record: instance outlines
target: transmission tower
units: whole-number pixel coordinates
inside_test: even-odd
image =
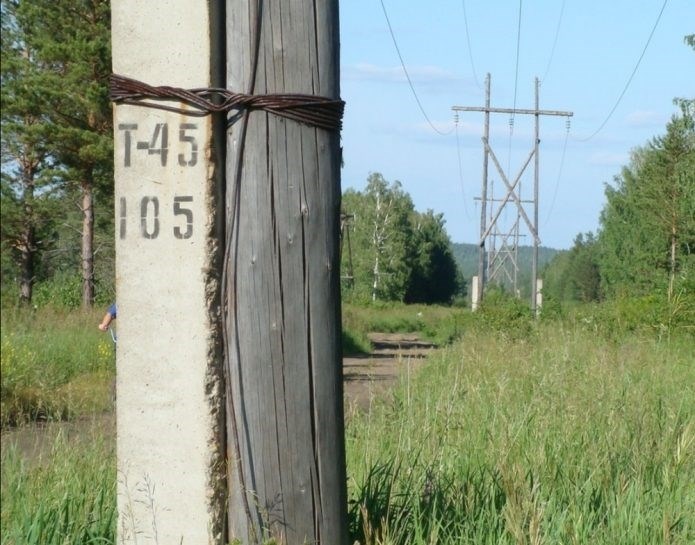
[[[535,78],[535,109],[496,108],[490,107],[490,74],[487,73],[485,83],[485,106],[452,106],[454,112],[481,112],[485,113],[484,133],[482,138],[484,154],[481,196],[481,211],[477,284],[474,288],[473,308],[477,308],[482,300],[484,289],[489,282],[503,278],[511,284],[517,292],[519,238],[522,220],[533,240],[533,246],[531,280],[531,310],[536,315],[538,295],[538,250],[540,243],[538,223],[539,181],[539,153],[540,135],[539,126],[540,116],[556,116],[571,117],[573,112],[546,110],[539,110],[539,79]],[[531,115],[535,117],[533,147],[514,180],[510,181],[500,164],[498,159],[489,142],[490,124],[490,116],[494,114]],[[491,159],[506,190],[503,198],[495,198],[492,191],[488,192],[489,164]],[[533,187],[533,198],[521,200],[521,177],[533,159],[534,164]],[[501,226],[500,217],[507,207],[516,206],[516,220],[511,229],[504,230]],[[533,211],[531,219],[524,205],[532,205]],[[500,250],[497,249],[497,238],[501,241]],[[488,218],[488,207],[491,213]]]

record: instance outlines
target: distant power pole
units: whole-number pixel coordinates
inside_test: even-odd
[[[340,220],[340,254],[341,270],[342,272],[342,266],[343,258],[345,255],[345,244],[347,241],[347,261],[344,274],[341,272],[341,280],[345,280],[348,287],[354,287],[354,274],[352,252],[350,233],[354,219],[354,214],[341,213]]]
[[[477,308],[483,297],[484,288],[490,278],[497,274],[508,260],[517,268],[518,231],[520,219],[524,221],[534,241],[532,263],[531,308],[535,315],[537,307],[538,248],[540,244],[538,221],[539,183],[539,120],[541,115],[572,117],[572,112],[539,109],[539,79],[535,79],[535,109],[501,108],[490,107],[490,76],[488,72],[485,83],[485,107],[453,106],[452,109],[457,112],[464,111],[483,112],[485,116],[484,133],[482,138],[484,150],[481,198],[481,214],[478,271],[477,300],[473,300],[473,308]],[[491,113],[535,115],[534,145],[514,181],[510,182],[489,142],[489,122]],[[506,189],[505,197],[498,199],[488,196],[488,168],[489,158],[493,162]],[[533,158],[534,162],[534,176],[533,199],[522,201],[520,187],[521,177]],[[514,229],[504,234],[498,225],[499,217],[510,202],[515,203],[518,215]],[[485,251],[489,245],[488,240],[499,235],[503,236],[502,250]],[[524,207],[524,203],[533,203],[533,216],[531,220]],[[508,240],[511,235],[515,238],[514,247],[509,249]],[[516,287],[516,271],[513,277],[507,272],[510,281]],[[487,215],[487,207],[489,203],[491,211],[489,219]]]

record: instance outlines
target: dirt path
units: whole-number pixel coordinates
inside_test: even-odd
[[[345,408],[348,415],[355,410],[368,410],[373,399],[382,395],[397,382],[401,374],[412,373],[422,365],[425,359],[434,347],[431,343],[421,341],[416,334],[397,334],[376,333],[368,335],[372,345],[372,353],[364,356],[343,358]]]
[[[430,343],[420,341],[416,334],[384,334],[378,333],[369,336],[373,349],[371,354],[358,357],[348,357],[343,359],[345,412],[348,417],[357,410],[369,410],[372,402],[376,397],[383,396],[398,380],[401,374],[412,373],[420,367],[434,346]],[[18,429],[2,431],[0,445],[3,451],[9,448],[15,448],[21,453],[24,460],[30,463],[49,457],[56,439],[60,434],[68,442],[79,445],[81,442],[102,440],[109,444],[115,443],[115,414],[110,412],[69,422],[65,422],[29,425]]]

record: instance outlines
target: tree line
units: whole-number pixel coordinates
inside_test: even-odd
[[[454,258],[451,241],[445,229],[443,215],[430,210],[423,213],[416,211],[411,198],[398,181],[390,183],[379,173],[371,173],[364,191],[351,189],[344,192],[342,205],[344,213],[341,232],[343,293],[348,299],[362,301],[399,301],[409,303],[449,303],[458,295],[465,295],[465,283]]]
[[[695,306],[695,99],[675,99],[681,112],[673,116],[666,126],[665,134],[655,137],[645,145],[633,150],[630,161],[605,189],[606,201],[601,213],[598,232],[578,234],[570,250],[557,255],[544,271],[544,293],[555,300],[589,302],[607,299],[655,297],[671,305],[677,303]],[[685,40],[695,49],[692,36]]]
[[[59,296],[63,304],[91,306],[97,298],[102,303],[113,298],[114,232],[113,205],[113,140],[112,113],[108,95],[108,77],[110,73],[110,2],[103,0],[9,0],[1,4],[0,120],[2,129],[0,207],[0,270],[3,301],[42,302]],[[638,297],[658,293],[671,303],[693,293],[695,286],[695,99],[676,99],[681,111],[667,124],[665,133],[634,151],[629,163],[605,190],[606,200],[597,233],[580,233],[569,251],[559,253],[543,271],[545,297],[561,301],[598,301],[621,296]],[[398,182],[388,183],[380,173],[370,174],[365,191],[346,190],[343,199],[341,276],[344,296],[358,300],[385,300],[411,302],[448,302],[465,292],[465,282],[456,264],[441,213],[415,211],[411,198]],[[695,34],[684,39],[695,50]]]

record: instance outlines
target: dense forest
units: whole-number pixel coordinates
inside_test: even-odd
[[[556,300],[588,302],[628,297],[660,299],[668,305],[690,306],[692,311],[695,283],[695,99],[678,99],[681,113],[670,120],[663,135],[655,137],[643,147],[633,150],[631,160],[605,189],[606,202],[600,216],[599,232],[578,234],[570,250],[557,255],[544,271],[546,295]]]
[[[343,278],[344,294],[348,299],[368,301],[384,300],[411,303],[450,303],[456,295],[465,295],[465,284],[454,259],[451,242],[445,229],[443,215],[429,210],[425,213],[417,212],[410,197],[399,182],[388,183],[379,172],[369,176],[366,189],[362,192],[348,189],[343,195],[342,250],[341,274]]]
[[[1,121],[2,125],[1,248],[0,268],[3,304],[52,304],[71,307],[106,303],[114,297],[113,183],[111,107],[107,82],[110,72],[109,1],[39,0],[23,1],[2,2]],[[578,234],[570,251],[556,252],[547,248],[540,253],[546,301],[587,302],[626,297],[660,299],[672,308],[691,308],[695,282],[695,98],[675,98],[680,110],[668,123],[664,132],[634,151],[630,161],[605,189],[606,199],[597,232]],[[477,248],[451,244],[442,215],[432,211],[418,212],[400,182],[388,182],[380,173],[372,173],[363,191],[347,190],[343,196],[341,231],[342,262],[341,271],[344,298],[359,301],[381,300],[426,303],[449,303],[466,295],[466,281],[474,272]],[[695,38],[688,36],[685,44],[695,50]],[[519,252],[522,272],[525,251]],[[528,284],[522,273],[520,286]]]

